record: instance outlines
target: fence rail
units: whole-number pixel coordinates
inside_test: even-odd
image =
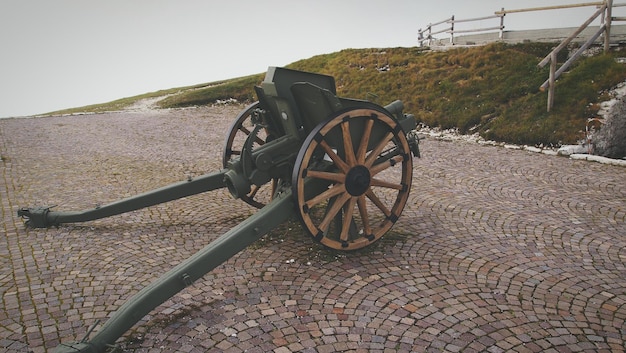
[[[418,35],[418,40],[421,46],[423,46],[425,41],[428,41],[428,45],[430,46],[435,38],[432,36],[442,33],[450,33],[450,43],[454,45],[454,35],[458,33],[487,32],[485,31],[500,30],[499,38],[502,39],[503,35],[503,31],[505,27],[503,22],[504,14],[500,15],[496,14],[496,15],[475,18],[463,19],[455,19],[454,14],[449,18],[436,23],[431,23],[423,30],[419,28]],[[460,23],[478,21],[490,19],[493,18],[500,18],[500,26],[489,27],[465,30],[455,30],[455,24]],[[433,31],[433,27],[439,26],[445,24],[449,24],[449,27],[444,28]]]
[[[547,107],[547,111],[550,112],[554,104],[555,88],[556,79],[571,66],[572,63],[581,56],[584,51],[595,42],[604,33],[604,49],[605,53],[609,50],[610,42],[611,26],[613,21],[620,21],[624,19],[612,16],[612,8],[617,7],[626,6],[624,3],[614,5],[613,0],[605,0],[599,5],[599,9],[571,35],[563,41],[546,56],[537,66],[543,67],[550,63],[550,69],[549,78],[539,87],[543,91],[548,89]],[[598,16],[601,16],[601,25],[597,31],[564,63],[557,70],[557,54],[564,48],[580,33],[592,23]]]
[[[493,15],[481,17],[462,19],[456,19],[455,15],[438,22],[428,24],[425,29],[418,29],[418,41],[421,47],[426,41],[430,47],[434,40],[439,40],[433,36],[442,33],[449,33],[450,44],[454,44],[455,34],[466,33],[475,33],[499,30],[499,39],[503,39],[503,35],[505,27],[504,20],[505,15],[514,13],[531,12],[552,10],[574,8],[595,6],[599,8],[605,4],[607,0],[602,1],[590,2],[530,8],[512,9],[505,9],[503,8],[499,11],[495,11]],[[455,28],[455,24],[461,23],[472,22],[494,19],[499,18],[501,23],[497,26],[494,26],[460,30]],[[613,21],[625,21],[626,17],[613,17]],[[626,6],[626,2],[621,4],[613,4],[612,7]],[[447,27],[441,28],[442,25],[448,25]]]
[[[539,87],[542,91],[548,88],[548,93],[547,112],[551,110],[554,104],[554,95],[556,79],[593,43],[598,39],[601,34],[606,32],[604,44],[604,50],[608,52],[609,44],[609,38],[611,19],[612,0],[606,0],[595,13],[572,34],[551,51],[537,66],[542,67],[550,63],[550,69],[549,78]],[[600,15],[602,15],[602,20],[606,19],[605,25],[600,26],[599,30],[578,49],[558,70],[556,69],[557,63],[557,56],[560,51],[568,45],[571,41],[575,37],[586,28]]]

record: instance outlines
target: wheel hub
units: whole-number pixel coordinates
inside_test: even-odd
[[[368,189],[370,185],[371,180],[371,176],[370,172],[368,168],[362,165],[358,165],[351,168],[346,175],[345,182],[346,189],[349,194],[353,196],[360,196],[365,193]]]

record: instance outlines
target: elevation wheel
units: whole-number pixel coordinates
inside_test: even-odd
[[[244,149],[244,145],[246,140],[254,130],[255,126],[252,120],[252,115],[259,106],[258,100],[246,107],[243,111],[239,113],[235,120],[229,129],[224,145],[222,157],[223,168],[226,168],[231,160],[236,158],[240,158]],[[261,208],[271,201],[279,183],[276,179],[272,179],[270,183],[260,186],[252,185],[251,191],[245,196],[240,198],[245,202],[257,208]],[[266,129],[260,129],[258,134],[254,138],[252,149],[253,149],[265,144],[268,138],[268,134]]]
[[[303,226],[315,240],[331,248],[342,250],[351,250],[364,247],[381,238],[398,219],[408,199],[412,177],[412,158],[406,136],[398,122],[382,109],[354,108],[336,114],[320,124],[309,134],[298,153],[292,177],[292,190]]]

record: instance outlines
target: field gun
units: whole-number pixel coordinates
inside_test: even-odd
[[[403,113],[403,102],[396,101],[384,107],[368,101],[337,97],[334,78],[330,76],[270,66],[262,83],[254,89],[259,100],[246,107],[236,118],[226,136],[221,170],[91,209],[75,212],[54,211],[49,207],[20,208],[18,214],[29,228],[43,228],[69,223],[90,221],[221,188],[228,188],[232,196],[259,208],[257,212],[172,269],[129,299],[100,327],[93,337],[70,343],[61,343],[55,352],[103,352],[150,311],[291,217],[298,217],[305,231],[318,242],[330,248],[341,250],[359,249],[381,238],[399,218],[408,198],[412,179],[412,156],[419,156],[418,139],[414,131],[416,123],[412,115]]]

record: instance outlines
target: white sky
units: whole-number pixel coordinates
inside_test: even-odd
[[[0,0],[0,117],[31,115],[62,109],[104,102],[157,90],[190,85],[265,72],[268,66],[281,66],[316,55],[335,52],[346,48],[417,47],[417,30],[455,15],[459,19],[489,16],[501,8],[514,9],[586,2],[582,0],[486,0],[482,1],[460,0],[435,1],[431,0],[240,0],[221,1],[200,0]],[[593,7],[506,15],[504,22],[507,30],[560,27],[578,27],[596,11]],[[499,19],[472,22],[473,28],[499,26]]]

